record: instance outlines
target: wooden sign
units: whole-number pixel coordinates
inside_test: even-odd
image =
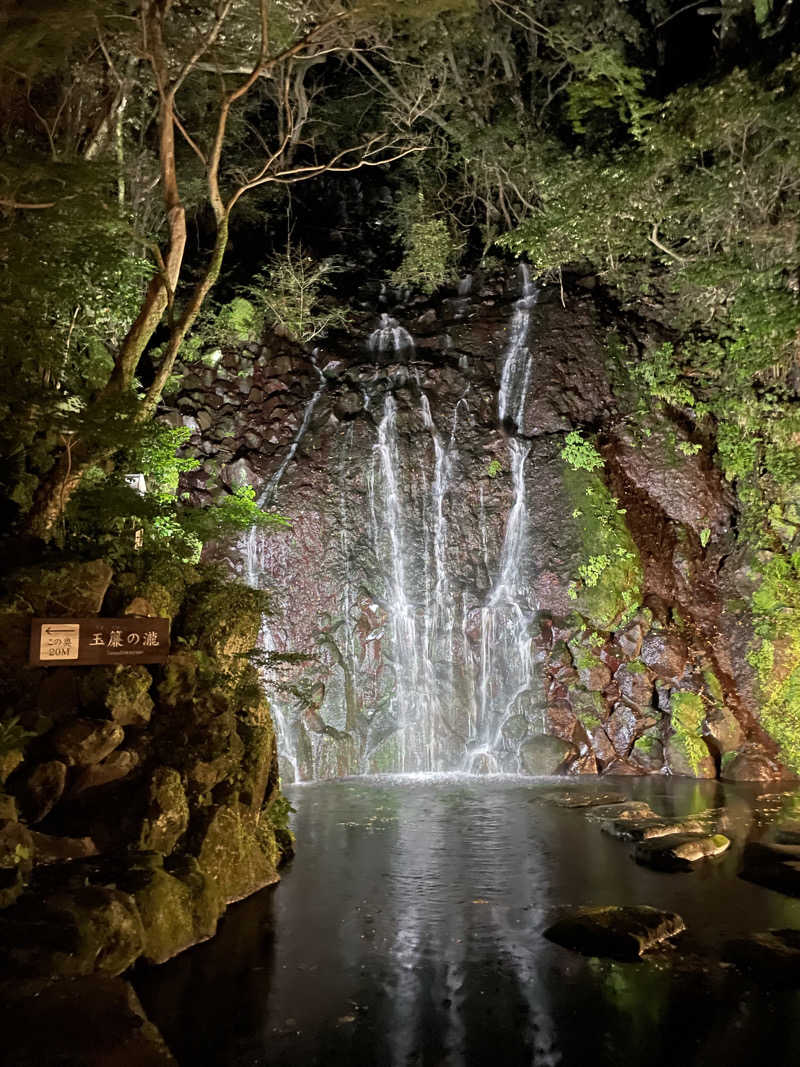
[[[165,662],[170,652],[170,619],[130,615],[119,618],[65,618],[32,620],[29,663],[36,666],[54,666],[105,665]]]

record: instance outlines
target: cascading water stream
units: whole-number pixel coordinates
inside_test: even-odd
[[[534,679],[530,632],[536,606],[531,602],[529,512],[525,467],[532,445],[520,436],[534,363],[528,344],[536,291],[523,267],[523,292],[514,306],[500,373],[496,412],[506,433],[511,498],[500,545],[497,518],[503,483],[478,484],[472,507],[462,495],[461,473],[474,469],[477,420],[468,406],[469,381],[458,401],[448,401],[446,374],[423,384],[412,335],[386,313],[367,341],[368,351],[384,355],[371,376],[361,375],[356,387],[364,396],[363,410],[376,422],[371,456],[360,482],[356,472],[360,436],[368,424],[354,421],[343,427],[327,536],[331,573],[338,585],[327,594],[324,647],[331,652],[321,660],[326,706],[307,708],[300,698],[286,698],[273,689],[272,702],[281,753],[301,778],[368,770],[497,772],[519,770],[519,740],[541,730],[532,689]],[[307,403],[299,430],[259,500],[270,503],[311,422],[326,383],[320,371],[320,386]],[[262,537],[254,532],[245,546],[249,584],[260,586],[268,552]],[[260,644],[267,650],[283,649],[289,639],[264,627]],[[358,507],[367,504],[366,524]]]
[[[417,611],[409,596],[407,581],[407,552],[404,536],[404,519],[399,474],[399,462],[396,427],[397,405],[390,391],[385,397],[383,418],[379,424],[374,453],[381,477],[381,500],[379,509],[374,474],[370,481],[371,503],[376,542],[376,552],[379,556],[381,545],[388,543],[389,555],[385,606],[387,614],[395,676],[395,687],[392,699],[392,712],[399,729],[402,771],[428,769],[418,741],[424,729],[422,702],[424,698],[421,642],[417,622]]]
[[[530,691],[533,680],[533,663],[529,630],[533,614],[526,574],[528,566],[528,514],[525,478],[525,464],[531,445],[511,435],[507,442],[514,500],[507,521],[497,575],[481,615],[478,722],[467,759],[467,770],[493,769],[494,755],[502,746],[503,727],[513,715],[525,713],[519,701]],[[509,341],[504,358],[498,400],[498,419],[513,435],[522,426],[533,361],[528,345],[531,315],[539,293],[531,283],[528,266],[522,264],[523,292],[514,309]]]

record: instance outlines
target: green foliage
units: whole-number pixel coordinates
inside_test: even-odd
[[[338,261],[332,258],[316,261],[301,248],[288,247],[285,253],[274,255],[266,266],[245,289],[250,300],[259,334],[266,326],[281,330],[293,340],[307,344],[333,328],[345,328],[349,320],[348,312],[334,301],[331,289],[332,276],[341,268]]]
[[[401,200],[398,210],[398,232],[403,251],[402,262],[392,275],[392,281],[398,286],[409,286],[429,295],[448,280],[454,273],[460,252],[460,244],[454,239],[446,218],[432,215],[421,190],[416,196],[408,196]]]
[[[0,757],[16,751],[23,751],[29,739],[33,737],[34,733],[24,728],[20,723],[18,716],[13,716],[0,723]]]
[[[621,49],[604,43],[596,43],[571,56],[571,64],[577,76],[566,87],[568,117],[576,133],[586,133],[589,117],[597,119],[596,112],[615,111],[619,121],[639,140],[642,136],[646,118],[654,110],[654,103],[646,98],[644,91],[644,72],[625,63]],[[600,122],[607,122],[607,116],[601,115]]]
[[[295,814],[296,810],[291,804],[287,797],[282,794],[277,794],[265,811],[274,829],[285,832],[289,832],[289,818],[291,814]]]
[[[708,544],[710,539],[711,531],[709,527],[703,527],[700,532],[699,537],[701,545],[704,549]]]
[[[261,323],[254,303],[242,296],[237,296],[228,303],[221,306],[214,322],[214,334],[220,343],[233,346],[246,342],[252,342],[260,340]]]
[[[747,657],[757,676],[762,702],[760,712],[761,724],[778,743],[782,760],[794,771],[800,771],[800,552],[790,555],[778,554],[760,563],[761,581],[751,600],[756,640]]]
[[[503,471],[502,465],[499,460],[495,458],[489,462],[486,468],[486,474],[488,477],[494,479]]]
[[[580,431],[576,430],[567,434],[564,445],[561,450],[561,456],[570,466],[574,470],[583,470],[591,472],[604,466],[604,462],[602,457],[591,442],[584,439]]]
[[[563,477],[569,499],[582,501],[577,520],[584,556],[577,569],[577,578],[566,591],[571,600],[578,602],[579,610],[600,630],[609,630],[626,614],[636,609],[641,599],[642,572],[639,557],[624,518],[625,513],[598,475],[581,467],[567,466]]]

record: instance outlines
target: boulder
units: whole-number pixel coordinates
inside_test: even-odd
[[[54,981],[35,979],[1,983],[0,988],[0,1028],[3,1034],[3,1052],[7,1064],[22,1067],[41,1065],[85,1067],[178,1067],[176,1062],[154,1025],[148,1020],[132,987],[120,977],[92,976]]]
[[[70,795],[74,796],[91,789],[118,781],[126,777],[140,765],[141,761],[140,755],[136,751],[128,749],[117,749],[102,761],[80,770],[71,788]]]
[[[617,684],[622,699],[638,709],[643,709],[651,706],[653,698],[653,683],[649,670],[639,661],[634,661],[622,664],[614,674],[614,680]]]
[[[227,905],[279,880],[275,865],[266,854],[258,838],[256,821],[247,809],[237,806],[219,805],[208,810],[204,828],[199,832],[195,850],[200,869],[218,888],[222,901]]]
[[[122,726],[146,726],[150,720],[154,705],[149,693],[153,677],[144,665],[134,665],[115,668],[105,696],[105,706],[111,719]]]
[[[634,846],[633,855],[636,862],[641,865],[664,871],[684,871],[691,870],[694,864],[701,859],[721,855],[730,848],[731,843],[729,838],[723,834],[707,835],[688,835],[680,834],[641,841]]]
[[[179,840],[186,831],[189,821],[189,807],[180,774],[172,768],[159,767],[152,773],[147,793],[145,812],[136,844],[139,849],[156,851],[166,855],[170,854]]]
[[[605,731],[618,755],[624,758],[628,755],[639,729],[644,728],[644,724],[640,728],[638,717],[631,707],[618,702],[614,707],[611,715],[605,724]]]
[[[637,960],[647,951],[682,932],[686,926],[679,915],[647,906],[611,906],[607,907],[576,907],[544,931],[544,936],[555,943],[579,952],[584,955],[606,957],[626,961]]]
[[[681,776],[702,779],[713,779],[717,777],[717,772],[715,763],[702,739],[698,739],[696,749],[688,745],[685,739],[679,736],[674,736],[668,740],[665,751],[666,764],[671,774]]]
[[[636,842],[677,835],[685,835],[702,834],[704,827],[700,821],[692,819],[671,819],[662,816],[654,815],[640,818],[616,818],[601,822],[601,831],[620,840]]]
[[[200,871],[194,860],[191,867],[186,862],[178,869],[185,877],[180,877],[157,867],[134,869],[124,875],[119,881],[120,888],[132,894],[142,921],[143,933],[142,957],[150,963],[162,963],[195,944],[210,938],[215,934],[218,918],[224,907],[216,885]]]
[[[63,795],[67,776],[67,768],[64,762],[56,760],[37,764],[27,777],[20,791],[20,804],[24,817],[29,824],[34,825],[42,820],[51,812]]]
[[[619,758],[613,760],[605,766],[603,772],[604,776],[620,776],[622,775],[635,776],[642,774],[640,768],[631,763],[627,759]]]
[[[574,746],[562,738],[545,735],[540,735],[525,741],[521,746],[519,752],[523,772],[530,775],[545,776],[557,774],[564,769],[566,763],[578,753]]]
[[[646,734],[636,740],[629,755],[630,762],[639,769],[641,773],[651,774],[660,771],[664,763],[664,752],[662,743],[659,738],[651,734]]]
[[[647,802],[641,801],[626,800],[619,802],[612,802],[601,805],[595,806],[587,813],[588,817],[594,820],[619,820],[649,818],[655,818],[656,814],[651,808]]]
[[[86,766],[100,762],[120,745],[124,738],[124,732],[121,726],[115,723],[84,719],[77,719],[58,727],[52,737],[52,746],[67,766]]]
[[[755,742],[748,742],[737,751],[729,752],[723,756],[721,767],[721,778],[732,781],[777,781],[789,776],[780,763],[768,755],[762,746]]]
[[[719,751],[724,755],[740,748],[744,740],[744,733],[740,724],[734,713],[725,706],[719,704],[707,711],[706,718],[706,726],[709,736],[713,738]]]
[[[681,677],[687,664],[688,652],[685,641],[679,636],[672,633],[652,632],[643,639],[640,657],[642,662],[653,671],[656,676],[676,683]]]
[[[129,895],[112,888],[86,886],[70,890],[63,890],[44,900],[24,897],[0,915],[0,960],[8,973],[31,977],[70,977],[98,973],[118,975],[128,968],[141,953],[144,941],[144,934],[140,917],[133,900]]]
[[[34,861],[37,866],[63,862],[77,859],[81,859],[97,855],[98,851],[91,837],[76,838],[43,834],[32,830],[31,834],[34,851]]]
[[[18,869],[26,876],[32,869],[34,849],[31,831],[27,827],[13,819],[0,820],[0,869]]]
[[[624,630],[616,635],[615,640],[623,658],[632,660],[637,658],[641,650],[644,634],[641,623],[635,621]]]
[[[29,605],[34,615],[64,617],[94,615],[99,613],[113,576],[113,570],[104,559],[84,562],[75,562],[54,570],[39,567],[20,576],[17,581],[19,591]]]

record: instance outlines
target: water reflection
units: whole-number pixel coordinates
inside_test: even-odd
[[[314,1064],[419,1067],[506,1065],[699,1065],[720,1060],[730,1067],[749,1065],[769,1055],[777,1065],[800,1062],[800,999],[796,993],[763,991],[717,961],[724,938],[767,927],[800,926],[800,903],[736,878],[742,839],[765,831],[769,819],[794,798],[759,803],[754,790],[713,783],[645,778],[613,784],[675,817],[724,804],[733,817],[736,848],[692,874],[671,876],[639,867],[630,860],[627,846],[608,837],[578,812],[543,806],[535,797],[546,786],[522,779],[437,778],[360,779],[292,787],[299,855],[279,886],[231,910],[216,940],[138,976],[137,989],[182,1065],[213,1064],[225,1067]],[[639,965],[585,959],[549,943],[541,935],[558,905],[564,904],[647,903],[681,912],[690,930],[679,949]]]

